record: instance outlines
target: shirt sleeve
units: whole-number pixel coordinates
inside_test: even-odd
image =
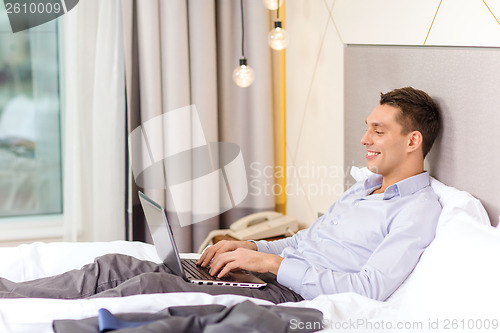
[[[301,295],[306,299],[311,299],[319,295],[346,292],[354,292],[378,300],[385,300],[398,288],[411,272],[417,263],[422,253],[434,238],[436,226],[441,210],[439,203],[435,200],[431,200],[425,197],[418,197],[412,205],[407,205],[389,224],[388,233],[363,266],[359,272],[337,272],[323,267],[313,266],[292,251],[287,253],[286,248],[283,254],[285,258],[280,265],[277,276],[278,282],[290,288]]]
[[[298,240],[303,231],[300,231],[293,236],[282,239],[274,241],[267,241],[263,240],[259,241],[253,241],[257,246],[257,251],[267,253],[273,254],[280,255],[285,248],[289,247],[296,248]]]

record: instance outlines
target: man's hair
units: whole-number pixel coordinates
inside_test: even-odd
[[[402,134],[404,135],[416,130],[422,134],[423,138],[422,149],[424,158],[430,150],[440,130],[441,124],[438,107],[435,101],[425,92],[411,87],[406,87],[393,90],[387,93],[381,93],[380,105],[387,104],[398,108],[400,111],[396,119],[402,126]]]

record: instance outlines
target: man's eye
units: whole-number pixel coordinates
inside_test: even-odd
[[[378,131],[374,131],[378,134],[383,134],[383,132]]]

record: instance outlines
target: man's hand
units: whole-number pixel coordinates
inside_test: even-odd
[[[244,248],[256,251],[257,247],[255,243],[247,241],[232,241],[222,240],[213,245],[209,247],[204,251],[197,264],[205,267],[210,264],[210,263],[215,256],[222,253],[233,251],[239,248]]]
[[[210,268],[209,271],[211,275],[217,274],[217,278],[221,278],[232,270],[243,269],[250,271],[263,273],[270,272],[277,274],[280,265],[283,259],[282,257],[272,254],[264,253],[244,248],[238,248],[236,250],[219,254],[215,256],[210,264]]]
[[[277,274],[280,265],[283,258],[279,256],[265,253],[257,252],[257,248],[255,243],[247,241],[227,241],[223,240],[206,249],[197,263],[203,267],[205,267],[210,264],[210,275],[216,275],[221,278],[232,270],[241,269],[262,273],[269,272]]]

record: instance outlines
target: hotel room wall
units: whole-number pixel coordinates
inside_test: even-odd
[[[344,45],[353,44],[387,45],[472,46],[500,46],[500,1],[487,0],[477,1],[410,0],[404,2],[397,0],[287,0],[286,13],[286,28],[290,35],[290,43],[287,49],[287,162],[289,173],[287,177],[287,214],[297,217],[305,225],[312,223],[319,212],[325,211],[342,193],[344,173],[344,139],[344,119],[343,53]],[[325,177],[324,170],[329,171]]]
[[[286,51],[287,123],[286,127],[287,183],[287,214],[298,218],[301,223],[308,225],[316,219],[318,212],[323,212],[334,202],[343,191],[343,44],[331,16],[332,9],[334,10],[334,1],[305,0],[287,0],[286,11],[286,29],[289,33],[290,41]]]

